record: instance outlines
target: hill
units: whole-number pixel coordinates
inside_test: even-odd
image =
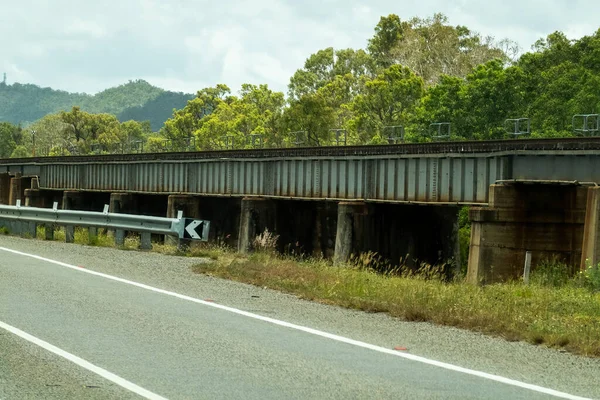
[[[157,96],[144,104],[127,108],[116,115],[121,122],[132,120],[141,121],[149,121],[151,125],[152,130],[156,132],[164,125],[165,121],[173,116],[173,109],[183,109],[189,100],[194,99],[194,95],[172,92],[168,91],[164,91]]]
[[[158,131],[166,120],[171,117],[174,108],[180,109],[195,95],[167,91],[154,86],[143,80],[135,80],[103,91],[94,95],[79,93],[71,93],[50,88],[42,88],[36,85],[16,83],[9,85],[0,81],[0,121],[25,125],[39,119],[48,114],[55,113],[62,110],[68,111],[74,106],[79,106],[82,110],[92,113],[106,113],[117,115],[121,121],[133,119],[140,121],[150,121],[152,130]]]

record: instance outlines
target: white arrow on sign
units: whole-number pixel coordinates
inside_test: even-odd
[[[198,220],[194,220],[189,223],[185,228],[186,231],[190,237],[190,238],[195,239],[202,239],[202,233],[204,221]],[[197,230],[195,229],[199,226],[201,226],[199,234]]]

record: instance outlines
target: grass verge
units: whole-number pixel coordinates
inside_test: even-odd
[[[377,256],[368,254],[358,258],[353,265],[334,267],[328,260],[316,259],[299,260],[269,252],[278,237],[262,235],[255,240],[255,246],[266,250],[244,257],[222,246],[211,244],[202,244],[183,249],[167,244],[153,244],[153,251],[161,254],[209,258],[216,262],[193,266],[195,272],[257,285],[295,294],[303,298],[329,304],[371,312],[384,312],[407,321],[425,321],[462,328],[502,337],[508,340],[519,340],[561,348],[582,355],[600,357],[600,268],[591,266],[572,279],[566,273],[566,267],[553,260],[540,264],[532,277],[530,286],[515,282],[478,287],[459,280],[448,283],[436,278],[440,275],[433,269],[427,269],[421,273],[399,276],[392,270],[387,274],[376,273],[370,267],[377,268]],[[116,248],[112,235],[102,234],[89,238],[87,229],[75,229],[74,243]],[[122,249],[134,250],[139,247],[139,236],[131,235],[126,238]],[[54,231],[54,240],[65,241],[64,227]],[[44,239],[44,226],[38,228],[37,239]],[[8,230],[0,230],[0,234],[9,234]]]
[[[197,265],[193,268],[195,272],[262,286],[291,293],[307,299],[344,307],[372,312],[383,312],[410,321],[428,321],[438,324],[458,327],[502,337],[508,340],[519,340],[561,348],[577,354],[600,357],[600,293],[572,285],[553,287],[536,284],[526,286],[521,283],[498,284],[480,287],[461,282],[448,282],[416,276],[408,277],[378,274],[370,270],[353,266],[335,267],[325,260],[297,260],[263,252],[244,257],[232,254],[222,254],[216,262]]]

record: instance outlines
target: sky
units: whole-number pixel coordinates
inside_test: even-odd
[[[406,20],[416,16],[425,18],[439,12],[446,14],[451,25],[464,25],[484,36],[491,35],[498,39],[507,38],[517,42],[524,51],[528,51],[536,40],[558,30],[573,39],[594,33],[600,26],[600,0],[430,0],[410,1],[388,0],[211,0],[1,0],[0,5],[0,74],[6,71],[8,83],[30,83],[67,91],[92,93],[136,79],[144,79],[152,84],[169,90],[193,93],[202,88],[222,83],[237,91],[242,83],[267,84],[274,89],[286,92],[289,79],[310,54],[325,48],[365,48],[380,17],[394,13]]]

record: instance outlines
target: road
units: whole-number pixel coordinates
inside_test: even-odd
[[[431,351],[420,351],[413,338],[380,332],[382,327],[420,332],[423,325],[402,323],[385,316],[368,315],[307,302],[261,289],[191,274],[188,264],[197,260],[10,238],[0,238],[0,399],[59,398],[279,399],[283,398],[380,399],[420,398],[441,399],[527,399],[600,397],[594,381],[600,371],[600,362],[544,349],[534,350],[523,344],[488,350],[501,367],[475,360],[465,353],[452,362],[457,353],[442,353],[438,359],[430,358]],[[547,366],[531,365],[508,353],[520,350],[535,355],[534,364],[545,362]],[[489,339],[457,333],[466,335],[474,345],[463,349],[463,353],[486,352],[478,343]],[[395,351],[392,344],[411,344],[407,350]],[[544,368],[554,364],[563,370],[549,371]],[[500,375],[512,368],[520,371]],[[574,375],[565,379],[565,370]]]

